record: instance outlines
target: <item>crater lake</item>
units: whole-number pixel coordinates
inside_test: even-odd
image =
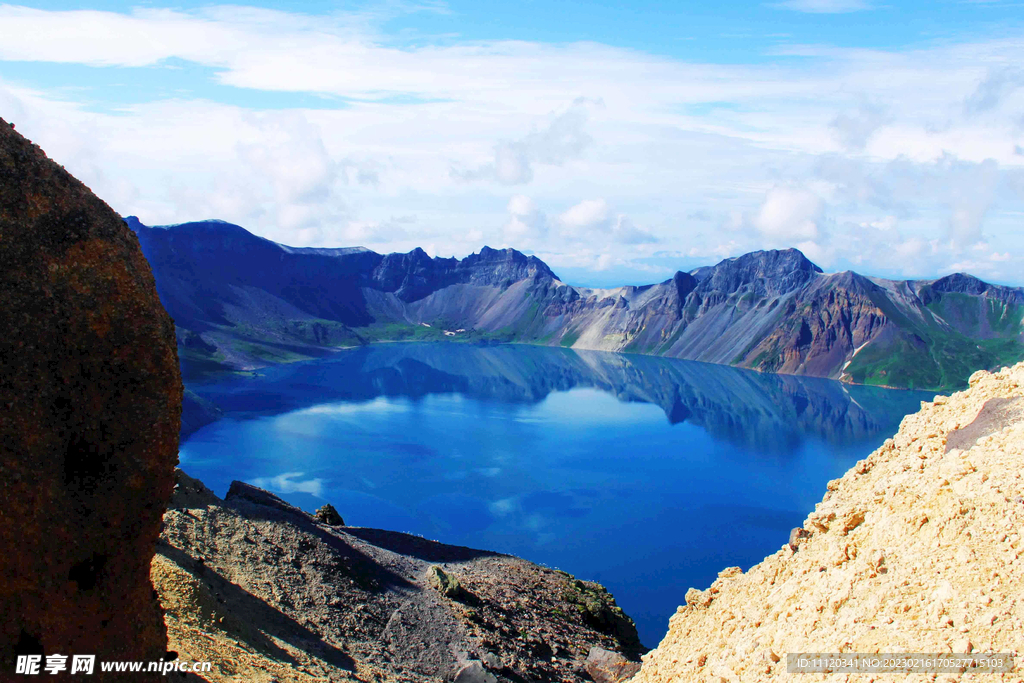
[[[235,478],[269,490],[307,511],[331,502],[349,525],[404,531],[443,542],[512,554],[604,584],[636,623],[643,644],[656,647],[689,586],[705,589],[725,566],[748,568],[779,549],[824,495],[826,486],[895,433],[902,418],[933,394],[841,384],[830,380],[768,374],[690,361],[520,345],[477,346],[457,343],[390,343],[344,350],[315,361],[269,367],[254,374],[188,382],[188,388],[221,408],[223,418],[196,431],[180,447],[181,468],[223,496]]]

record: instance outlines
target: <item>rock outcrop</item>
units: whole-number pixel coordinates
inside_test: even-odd
[[[596,648],[619,656],[612,663],[622,671],[642,653],[634,625],[601,586],[509,556],[446,545],[402,533],[325,524],[267,492],[235,481],[222,501],[198,481],[181,473],[151,571],[165,609],[171,648],[184,660],[213,661],[213,673],[204,675],[209,681],[376,681],[443,682],[581,681],[588,655]]]
[[[148,574],[162,517],[173,486],[182,395],[173,324],[158,298],[153,277],[135,236],[114,211],[5,122],[0,120],[0,509],[0,671],[10,674],[17,654],[95,654],[99,660],[160,660],[166,653],[166,630]],[[113,681],[97,667],[95,679]]]
[[[905,418],[896,436],[829,486],[825,497],[782,549],[745,573],[736,567],[725,569],[707,590],[690,589],[658,648],[646,655],[636,682],[723,681],[834,680],[823,674],[786,674],[787,652],[1017,652],[1024,650],[1024,549],[1021,538],[1024,514],[1024,363],[995,373],[977,372],[970,379],[970,389],[923,404],[920,412]],[[954,676],[876,675],[875,681],[958,680]],[[971,680],[1022,681],[1020,661],[1014,675],[975,674]]]

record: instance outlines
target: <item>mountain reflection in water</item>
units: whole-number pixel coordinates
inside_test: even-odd
[[[222,495],[233,478],[267,488],[309,511],[329,500],[350,524],[413,532],[448,543],[507,552],[604,583],[637,623],[644,644],[655,646],[689,586],[706,588],[724,566],[747,568],[779,549],[823,495],[827,481],[839,476],[896,430],[902,417],[931,395],[841,384],[827,380],[768,374],[674,359],[516,345],[421,344],[379,344],[343,351],[321,360],[261,369],[258,377],[234,377],[188,386],[223,409],[224,418],[195,432],[181,447],[182,467]]]
[[[229,413],[276,414],[320,403],[370,400],[381,396],[417,399],[432,394],[454,393],[481,400],[531,404],[541,402],[553,392],[592,387],[613,395],[620,401],[649,403],[661,407],[671,425],[688,422],[704,429],[714,437],[770,453],[789,453],[809,434],[834,444],[874,438],[881,431],[891,431],[904,414],[915,411],[930,394],[845,384],[825,379],[762,373],[705,363],[648,356],[518,345],[479,346],[449,343],[392,343],[347,350],[325,360],[260,369],[259,376],[193,386]]]

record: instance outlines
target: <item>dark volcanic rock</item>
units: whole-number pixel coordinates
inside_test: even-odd
[[[989,284],[974,276],[964,273],[954,273],[933,282],[930,288],[933,292],[965,294],[975,296],[982,295],[1011,303],[1018,304],[1024,303],[1024,292],[1019,288],[1012,288]]]
[[[179,485],[167,515],[152,575],[166,607],[171,646],[187,661],[208,661],[229,680],[250,681],[272,679],[297,683],[336,681],[521,683],[525,681],[576,683],[586,679],[584,660],[596,648],[619,655],[617,661],[631,660],[636,667],[643,652],[634,626],[601,586],[515,557],[443,544],[399,532],[355,527],[326,526],[268,492],[236,481],[223,501],[197,481],[179,472]]]
[[[172,321],[159,302],[151,272],[134,235],[105,203],[0,119],[0,307],[3,323],[0,345],[0,605],[0,668],[11,673],[16,654],[95,654],[99,660],[159,660],[166,652],[166,631],[148,573],[164,510],[172,492],[182,394]],[[96,679],[113,681],[96,667]]]
[[[974,295],[978,295],[984,293],[989,288],[988,284],[973,276],[963,273],[955,273],[935,281],[931,286],[935,291],[961,293]]]
[[[695,278],[701,280],[697,290],[702,296],[716,295],[720,296],[743,290],[759,297],[784,294],[804,285],[823,271],[795,249],[752,252],[736,258],[724,260],[715,266],[703,277]]]
[[[461,260],[453,258],[430,258],[422,249],[417,248],[407,254],[394,253],[384,256],[372,275],[371,284],[385,292],[394,292],[402,301],[409,302],[419,300],[440,289],[457,284],[504,287],[525,279],[556,279],[554,273],[540,260],[512,249],[494,250],[484,245],[479,254],[472,254]]]

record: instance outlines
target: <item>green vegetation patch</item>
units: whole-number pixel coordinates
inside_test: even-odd
[[[239,351],[253,358],[270,363],[287,363],[310,359],[314,356],[302,354],[286,349],[266,344],[245,340],[238,340],[231,345]]]
[[[981,301],[979,297],[958,293],[942,293],[941,297],[934,300],[927,305],[928,309],[941,317],[961,332],[968,335],[980,335],[982,331],[981,326]]]
[[[366,343],[378,341],[432,341],[445,339],[443,328],[431,326],[431,327],[415,324],[392,322],[377,323],[355,329],[356,334]]]
[[[1024,308],[1015,304],[1009,304],[994,298],[974,296],[958,293],[944,293],[926,306],[928,310],[939,316],[963,334],[972,337],[994,336],[999,337],[1015,337],[1021,335],[1021,323],[1024,316]]]
[[[320,319],[311,319],[309,320],[291,320],[284,324],[282,331],[287,335],[301,341],[322,346],[355,346],[363,343],[359,336],[348,326],[340,322]]]
[[[196,380],[213,376],[230,371],[223,363],[226,359],[225,355],[218,351],[210,352],[203,349],[185,348],[178,346],[178,356],[183,378],[190,380]]]
[[[765,372],[776,372],[783,364],[784,358],[778,347],[778,342],[774,342],[771,347],[760,352],[752,361],[750,367]]]
[[[431,323],[430,327],[417,324],[387,322],[389,323],[375,323],[368,326],[352,329],[361,343],[369,343],[391,341],[438,341],[480,343],[497,343],[508,342],[518,339],[512,329],[506,328],[492,332],[470,329],[451,335],[444,335],[445,330],[453,331],[458,328],[455,324]]]
[[[1015,339],[976,340],[957,333],[931,330],[927,336],[904,336],[886,344],[870,345],[858,354],[846,371],[858,383],[950,392],[964,389],[971,374],[979,369],[996,370],[1005,365],[1011,365],[1024,358],[1024,344]]]
[[[578,340],[580,335],[578,330],[570,330],[565,333],[560,341],[560,345],[564,347],[571,347]]]
[[[973,334],[980,334],[980,300],[966,295],[944,293],[940,302],[932,301],[925,311],[928,318],[924,321],[907,318],[884,297],[870,298],[899,329],[890,339],[877,340],[861,351],[847,368],[846,373],[857,383],[946,392],[966,389],[968,377],[978,369],[994,370],[1024,360],[1024,347],[1019,338],[978,339],[956,330],[951,330],[930,316],[932,312],[956,327],[970,326]],[[1014,317],[1008,316],[1008,326],[1013,324]]]
[[[647,345],[643,344],[642,329],[621,349],[625,352],[634,353],[643,353],[648,349]]]
[[[1019,336],[1022,332],[1021,324],[1024,317],[1024,308],[1015,304],[1007,304],[995,299],[988,299],[987,312],[987,318],[991,331],[1000,336]]]
[[[680,322],[675,332],[662,344],[657,348],[657,353],[663,354],[671,349],[681,336],[685,329],[685,325]]]

